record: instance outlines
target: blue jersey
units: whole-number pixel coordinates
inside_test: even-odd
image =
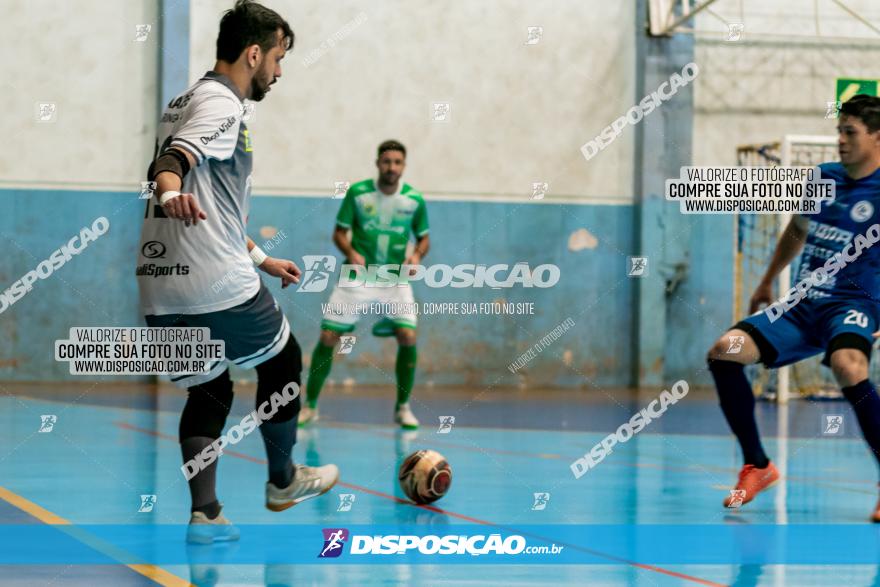
[[[855,260],[843,260],[844,266],[821,285],[814,284],[807,294],[811,298],[859,298],[880,301],[880,244],[865,246],[865,236],[869,228],[880,221],[880,169],[862,179],[854,180],[849,177],[843,165],[839,163],[824,163],[819,166],[822,179],[834,179],[836,186],[836,195],[833,202],[823,201],[820,213],[801,217],[799,224],[807,227],[808,234],[796,276],[795,282],[808,278],[812,272],[824,266],[831,257],[838,253],[844,253],[844,257],[852,259],[854,251],[861,251]]]

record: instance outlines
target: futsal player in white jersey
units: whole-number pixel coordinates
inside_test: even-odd
[[[246,368],[256,368],[258,380],[256,402],[258,409],[277,393],[289,400],[260,426],[268,461],[266,507],[277,512],[328,491],[339,479],[336,465],[313,467],[292,464],[292,454],[301,399],[290,392],[300,385],[301,351],[282,312],[260,278],[256,268],[282,280],[282,287],[298,282],[300,269],[291,261],[267,257],[245,234],[249,208],[254,141],[243,119],[245,99],[261,101],[281,74],[280,61],[293,46],[294,35],[288,23],[274,11],[248,0],[240,0],[221,18],[215,66],[187,90],[170,101],[160,122],[155,156],[147,175],[157,183],[156,198],[148,203],[142,229],[137,272],[142,312],[149,327],[208,327],[213,339],[225,342],[225,358],[210,365],[206,373],[173,375],[172,380],[189,391],[180,422],[179,435],[184,464],[195,474],[188,479],[192,503],[188,540],[203,543],[238,539],[239,532],[222,514],[216,491],[217,460],[195,473],[193,465],[197,456],[221,436],[234,396],[227,362]]]

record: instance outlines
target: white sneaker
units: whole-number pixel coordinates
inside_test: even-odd
[[[307,406],[303,406],[300,411],[298,417],[298,426],[301,427],[307,426],[316,422],[319,420],[319,412],[317,407],[311,408]]]
[[[395,415],[395,422],[405,429],[417,429],[419,426],[419,422],[412,412],[408,403],[405,403],[398,406]]]
[[[273,511],[282,511],[308,499],[319,496],[329,491],[337,482],[339,478],[339,469],[334,463],[317,467],[310,467],[303,465],[295,465],[295,478],[287,488],[278,488],[272,482],[267,482],[266,489],[266,508]]]
[[[235,541],[240,538],[240,532],[222,513],[213,519],[209,519],[203,512],[197,511],[192,513],[187,532],[187,542],[195,544],[211,544],[214,542]]]

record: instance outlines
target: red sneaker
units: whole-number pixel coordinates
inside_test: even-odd
[[[736,508],[749,502],[760,492],[774,485],[779,480],[779,472],[771,461],[766,468],[759,469],[752,465],[746,465],[741,469],[736,487],[732,490],[730,495],[724,501],[724,506],[728,508]],[[880,517],[880,503],[874,515]]]

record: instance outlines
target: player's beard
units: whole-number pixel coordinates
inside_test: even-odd
[[[257,102],[261,101],[265,97],[272,82],[260,80],[258,76],[255,75],[252,80],[251,85],[251,95],[250,100]]]
[[[399,180],[400,176],[399,174],[390,173],[380,174],[380,183],[385,186],[392,186],[396,185]]]

